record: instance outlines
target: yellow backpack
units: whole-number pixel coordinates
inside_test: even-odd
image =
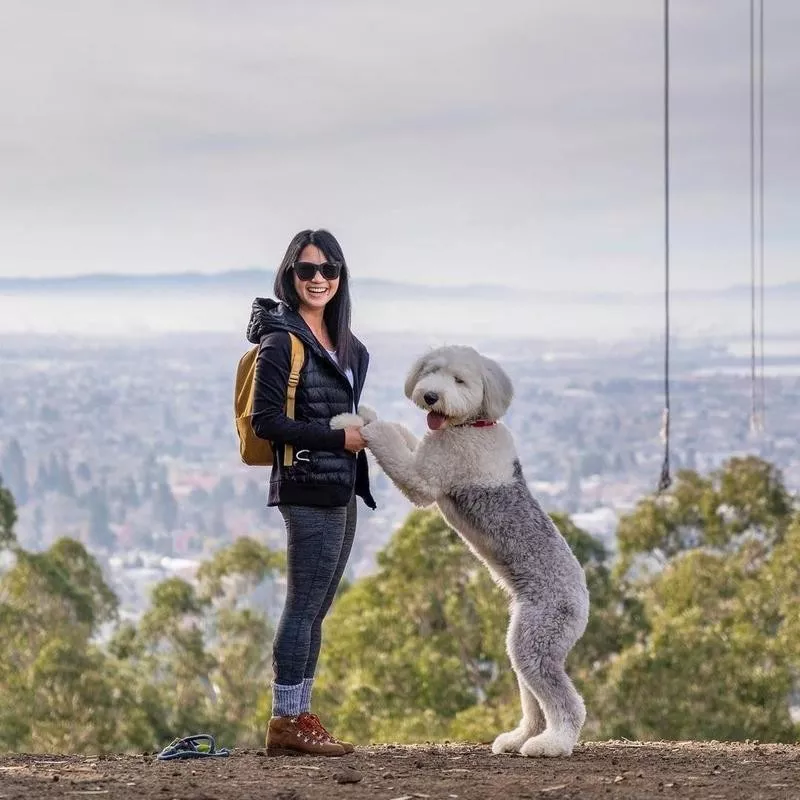
[[[272,443],[255,435],[252,426],[256,368],[259,346],[257,345],[244,354],[240,360],[237,368],[235,385],[234,408],[236,428],[239,438],[241,459],[246,464],[256,466],[270,466],[273,460]],[[287,389],[285,411],[287,417],[294,419],[296,390],[304,358],[304,346],[298,337],[290,332],[291,350],[291,363]],[[284,448],[284,466],[291,466],[293,461],[293,447],[287,443]]]

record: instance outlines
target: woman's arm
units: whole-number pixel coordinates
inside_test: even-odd
[[[260,344],[255,373],[255,387],[252,426],[257,436],[280,444],[286,443],[303,448],[322,450],[343,450],[345,445],[345,430],[331,430],[328,426],[318,423],[305,423],[288,418],[285,413],[286,395],[290,370],[291,348],[288,332],[274,332],[263,337]]]

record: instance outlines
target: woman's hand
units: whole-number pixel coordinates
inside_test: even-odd
[[[366,442],[361,433],[360,428],[354,427],[345,427],[345,449],[352,453],[356,453],[365,448]]]

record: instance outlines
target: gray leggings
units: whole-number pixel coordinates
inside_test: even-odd
[[[273,666],[276,683],[283,685],[296,685],[314,676],[320,649],[322,623],[331,605],[351,551],[357,520],[355,495],[347,506],[329,508],[291,505],[281,505],[279,509],[285,520],[287,535],[287,593],[285,605],[277,629],[273,645]]]

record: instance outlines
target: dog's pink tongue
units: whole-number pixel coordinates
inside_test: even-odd
[[[427,421],[428,427],[432,430],[437,430],[441,428],[445,421],[445,416],[442,415],[436,412],[430,411],[427,416]]]

